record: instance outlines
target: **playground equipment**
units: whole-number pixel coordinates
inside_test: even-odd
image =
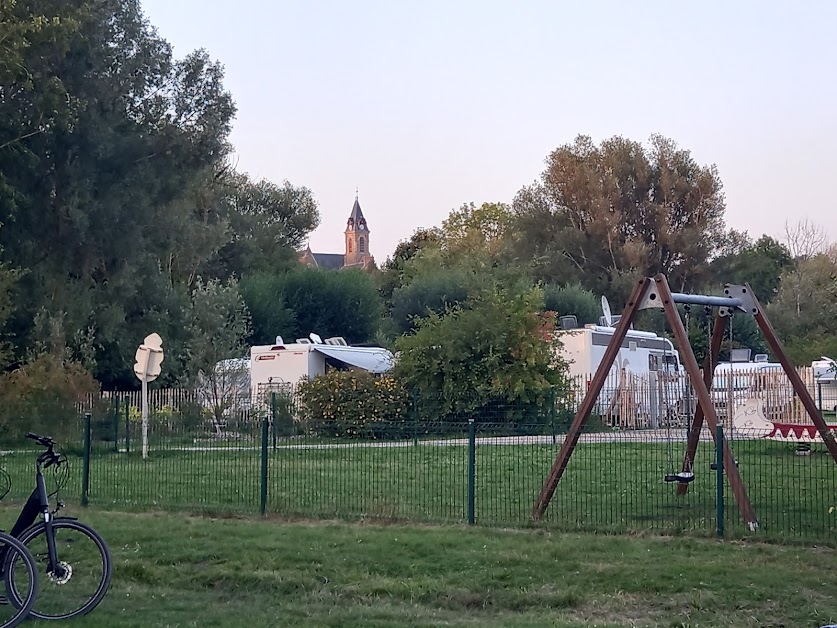
[[[735,430],[743,436],[796,443],[803,443],[822,442],[823,438],[816,425],[810,425],[772,421],[765,415],[762,400],[755,398],[751,398],[736,408],[733,423]],[[827,425],[829,431],[837,431],[837,425]]]
[[[629,329],[639,311],[651,308],[662,309],[673,333],[676,345],[697,399],[697,405],[692,419],[681,471],[667,475],[667,480],[677,483],[677,494],[685,494],[693,477],[692,470],[704,419],[708,425],[712,438],[716,438],[718,420],[710,393],[714,372],[725,331],[726,321],[734,311],[753,316],[773,353],[777,358],[833,459],[837,464],[837,441],[822,418],[814,401],[792,364],[765,313],[749,285],[726,285],[723,296],[715,296],[672,293],[664,274],[637,281],[588,390],[571,424],[565,439],[532,510],[532,519],[537,520],[543,516],[572,455],[582,431]],[[675,304],[701,305],[718,309],[714,322],[710,344],[702,374]],[[750,530],[758,529],[758,520],[743,483],[728,443],[723,439],[723,467],[743,520]]]

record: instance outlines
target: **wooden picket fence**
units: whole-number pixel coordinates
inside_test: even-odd
[[[628,430],[668,428],[674,426],[685,426],[696,405],[696,399],[685,374],[655,373],[640,374],[624,371],[613,371],[607,379],[593,411],[607,426]],[[727,408],[734,408],[754,395],[763,401],[766,415],[772,420],[788,423],[809,424],[810,419],[783,371],[754,369],[715,374],[712,396],[719,419],[726,427],[731,427],[732,414]],[[175,414],[186,405],[211,409],[212,404],[207,395],[195,389],[175,388],[151,388],[149,392],[149,410],[152,415]],[[823,408],[828,412],[837,405],[837,384],[829,384],[818,389],[811,367],[799,367],[797,372],[815,401],[822,399]],[[110,405],[119,400],[122,408],[128,406],[138,413],[142,403],[141,391],[106,391],[87,400],[88,407]],[[590,386],[592,374],[571,377],[567,396],[557,401],[564,407],[576,411]],[[257,409],[250,399],[229,399],[229,405],[242,418],[254,412],[263,412],[264,408]]]
[[[685,374],[616,372],[612,371],[606,381],[593,412],[609,426],[624,429],[644,429],[686,424],[696,405],[696,399]],[[718,417],[726,427],[730,427],[734,413],[727,410],[736,407],[751,397],[762,399],[766,415],[772,420],[785,423],[810,424],[811,420],[785,373],[780,369],[747,369],[734,372],[717,373],[713,379],[712,397]],[[798,367],[797,372],[812,397],[827,413],[837,407],[837,384],[824,384],[818,388],[811,367]],[[592,373],[571,378],[571,407],[576,410],[592,382]]]

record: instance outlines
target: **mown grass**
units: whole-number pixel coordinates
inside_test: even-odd
[[[113,588],[97,610],[72,625],[89,627],[206,626],[560,626],[768,627],[818,626],[837,621],[837,575],[835,550],[706,540],[680,537],[637,537],[558,533],[546,530],[357,524],[246,519],[217,519],[174,514],[130,514],[92,510],[74,512],[96,527],[109,542],[115,561]],[[5,526],[14,514],[6,508],[0,510]]]
[[[404,441],[403,446],[370,447],[360,444],[338,448],[280,448],[268,450],[267,512],[286,516],[461,523],[467,519],[468,454],[466,445],[413,444]],[[622,531],[667,530],[713,534],[716,528],[716,474],[708,468],[715,455],[711,444],[701,443],[694,471],[697,476],[686,496],[677,496],[674,485],[663,482],[663,476],[678,465],[683,444],[614,442],[598,444],[580,443],[551,504],[545,524],[564,529]],[[258,513],[261,494],[261,451],[251,440],[248,447],[194,451],[155,447],[146,462],[136,453],[114,453],[97,446],[91,461],[90,504],[119,508],[156,508]],[[740,471],[762,527],[758,535],[774,538],[796,537],[821,540],[837,539],[837,514],[828,512],[837,502],[837,468],[822,446],[815,446],[812,456],[797,456],[792,445],[742,440],[733,444]],[[475,520],[482,525],[530,526],[530,511],[559,447],[551,444],[496,445],[480,444],[475,451]],[[23,499],[32,487],[31,454],[12,453],[0,461],[14,477],[13,498]],[[734,498],[726,485],[726,522],[729,534],[744,534]],[[78,500],[81,482],[81,458],[73,458],[67,494]]]

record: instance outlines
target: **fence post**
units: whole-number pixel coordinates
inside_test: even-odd
[[[125,411],[125,426],[126,430],[125,435],[125,442],[126,454],[130,454],[130,409],[129,400],[127,397],[124,399]]]
[[[264,416],[262,424],[261,463],[261,480],[260,503],[260,513],[262,516],[266,514],[268,483],[268,440],[269,436],[268,429],[268,418]]]
[[[413,445],[416,446],[418,445],[418,440],[417,436],[418,430],[418,418],[417,405],[415,393],[411,395],[412,410],[413,422]]]
[[[118,439],[119,425],[120,405],[118,397],[114,397],[112,407],[113,405],[113,449],[114,453],[118,453]]]
[[[724,536],[724,471],[723,456],[724,434],[723,425],[719,422],[716,428],[716,481],[717,485],[716,506],[717,530],[717,537],[722,540]]]
[[[555,406],[557,399],[556,393],[554,389],[551,389],[550,394],[550,416],[552,439],[552,444],[555,445],[556,443],[555,420],[556,411],[555,410]]]
[[[824,417],[824,409],[822,395],[822,382],[817,382],[818,396],[818,402],[820,417]]]
[[[81,502],[82,506],[87,506],[89,502],[89,483],[91,448],[91,428],[92,418],[90,413],[85,413],[84,418],[84,452],[82,474],[82,489]]]
[[[271,415],[272,437],[272,444],[273,450],[276,450],[277,445],[277,441],[276,400],[276,392],[272,390],[271,395]]]
[[[468,469],[467,509],[468,525],[475,525],[475,432],[475,420],[470,417],[469,422]]]

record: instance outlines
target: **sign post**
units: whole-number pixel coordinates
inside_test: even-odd
[[[155,332],[146,337],[143,343],[139,347],[135,356],[134,372],[142,384],[142,458],[147,460],[148,454],[148,384],[160,375],[164,355],[161,337]]]

